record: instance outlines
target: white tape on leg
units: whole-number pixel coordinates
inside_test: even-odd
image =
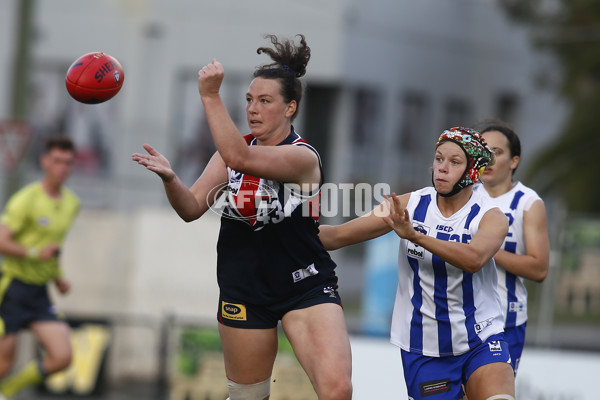
[[[508,395],[504,394],[506,395],[495,395],[488,398],[485,400],[515,400],[515,399],[512,395]]]
[[[262,400],[270,395],[270,378],[265,381],[253,384],[239,384],[232,381],[228,379],[227,384],[229,392],[229,400]]]

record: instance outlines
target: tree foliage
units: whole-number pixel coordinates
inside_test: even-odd
[[[594,162],[596,158],[600,159],[600,0],[500,0],[505,9],[513,19],[531,25],[535,43],[551,51],[556,55],[562,70],[559,87],[560,94],[570,104],[570,112],[557,140],[535,158],[526,172],[526,179],[530,179],[538,183],[542,193],[553,192],[562,197],[570,211],[600,213],[600,175]]]

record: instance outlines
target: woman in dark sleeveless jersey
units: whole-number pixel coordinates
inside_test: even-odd
[[[250,134],[241,136],[218,93],[225,73],[223,66],[214,60],[199,71],[198,87],[217,151],[196,183],[189,189],[178,179],[165,157],[148,145],[143,146],[149,154],[133,154],[133,160],[161,176],[170,204],[185,221],[197,220],[212,206],[222,209],[221,226],[217,248],[218,256],[217,274],[220,291],[218,315],[220,335],[223,347],[230,399],[268,399],[270,379],[277,350],[277,326],[279,319],[299,361],[309,376],[319,399],[350,399],[352,394],[351,375],[351,352],[334,270],[335,265],[318,239],[319,193],[323,178],[320,158],[316,150],[295,132],[292,122],[297,113],[302,94],[301,78],[305,73],[311,52],[302,34],[299,44],[268,35],[274,48],[262,47],[256,52],[268,54],[274,62],[257,68],[246,95],[246,113]]]

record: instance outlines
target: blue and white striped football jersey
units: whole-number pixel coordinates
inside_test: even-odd
[[[509,219],[509,231],[501,249],[520,255],[526,254],[526,249],[523,231],[523,213],[528,210],[534,202],[541,199],[536,192],[518,181],[509,192],[495,198],[491,197],[481,184],[475,185],[475,191],[479,192],[506,214]],[[506,327],[512,327],[521,325],[527,321],[527,290],[524,284],[524,278],[513,274],[498,266],[497,270],[498,276],[498,286]]]
[[[449,264],[425,249],[403,238],[399,250],[399,281],[392,319],[391,342],[406,351],[432,357],[460,355],[479,345],[490,336],[503,331],[503,321],[499,297],[497,293],[497,274],[493,258],[477,273],[470,273]],[[407,207],[414,228],[429,236],[443,240],[468,243],[477,232],[480,221],[484,214],[493,207],[484,197],[474,192],[466,205],[449,218],[444,217],[437,206],[436,191],[432,186],[411,193]]]

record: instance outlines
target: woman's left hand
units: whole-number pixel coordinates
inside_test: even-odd
[[[198,89],[201,97],[205,97],[219,94],[219,90],[224,77],[224,69],[221,63],[213,59],[211,63],[203,67],[198,73]]]
[[[413,228],[408,211],[408,210],[403,207],[399,198],[394,192],[391,199],[385,196],[389,206],[389,215],[381,218],[401,237],[411,241],[417,238],[418,232]]]

